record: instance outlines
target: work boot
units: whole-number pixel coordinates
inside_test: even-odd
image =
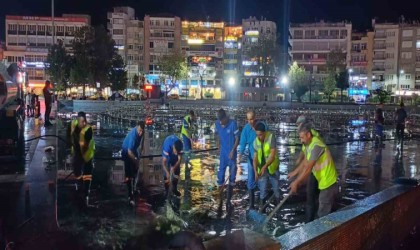
[[[128,196],[131,201],[134,197],[133,190],[133,180],[130,178],[129,178],[126,183],[127,185]]]
[[[227,193],[226,210],[229,215],[233,208],[232,202],[231,204],[231,200],[233,193],[233,186],[229,185],[228,186]]]
[[[172,182],[173,184],[172,183],[173,190],[172,190],[174,195],[178,197],[182,196],[181,195],[181,194],[177,188],[178,183],[178,179],[174,178]]]
[[[249,192],[249,205],[248,210],[250,210],[254,209],[255,195],[255,191],[254,189],[250,189]]]

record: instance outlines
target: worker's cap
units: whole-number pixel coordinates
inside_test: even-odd
[[[306,121],[306,117],[302,115],[300,116],[299,116],[296,122],[296,124],[299,124],[307,122]]]

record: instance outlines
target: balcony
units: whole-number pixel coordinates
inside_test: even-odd
[[[384,44],[382,45],[374,45],[374,50],[385,50],[386,49],[386,45]]]
[[[367,66],[368,62],[366,61],[352,61],[351,64],[351,66],[361,66],[363,67]]]
[[[377,33],[374,35],[374,39],[386,39],[386,35],[383,33]]]
[[[385,71],[385,67],[379,66],[374,66],[372,70],[373,71]]]
[[[299,64],[311,64],[318,65],[316,64],[321,65],[326,64],[326,59],[322,58],[318,58],[316,59],[295,59],[295,61]]]
[[[373,57],[374,62],[376,60],[384,60],[387,58],[383,55],[377,55]]]

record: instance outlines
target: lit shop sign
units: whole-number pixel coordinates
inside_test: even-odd
[[[249,30],[251,31],[246,31],[245,34],[247,36],[259,36],[259,31],[253,30]]]
[[[227,36],[225,39],[225,41],[237,41],[237,38],[233,36]]]
[[[202,39],[188,39],[188,44],[203,44],[204,42],[204,40]]]
[[[151,85],[145,85],[145,90],[153,90],[153,86]]]
[[[257,76],[260,74],[257,72],[250,72],[248,71],[243,74],[246,76]]]
[[[242,64],[244,66],[248,66],[257,65],[257,62],[255,61],[243,61]]]
[[[349,89],[349,96],[360,95],[369,95],[369,91],[366,89]]]
[[[26,67],[30,67],[43,68],[45,67],[45,64],[42,62],[26,62]]]

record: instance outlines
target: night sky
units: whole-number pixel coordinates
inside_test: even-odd
[[[56,9],[56,16],[67,13],[91,14],[93,25],[101,24],[106,25],[106,13],[112,10],[112,6],[122,6],[127,5],[135,8],[137,17],[141,18],[147,13],[172,13],[184,18],[195,20],[202,19],[206,16],[210,16],[210,20],[219,21],[229,21],[230,15],[229,6],[236,2],[235,22],[240,23],[240,19],[252,16],[263,16],[270,20],[276,21],[280,33],[283,20],[283,0],[158,0],[55,0]],[[407,20],[420,19],[419,9],[420,5],[420,0],[291,0],[291,22],[311,22],[323,19],[332,21],[347,20],[353,22],[353,27],[359,30],[364,30],[370,27],[372,17],[377,17],[382,21],[397,21],[400,15],[404,15]],[[1,4],[0,11],[0,40],[4,40],[4,19],[5,15],[39,15],[44,16],[51,15],[51,0],[0,0]]]

